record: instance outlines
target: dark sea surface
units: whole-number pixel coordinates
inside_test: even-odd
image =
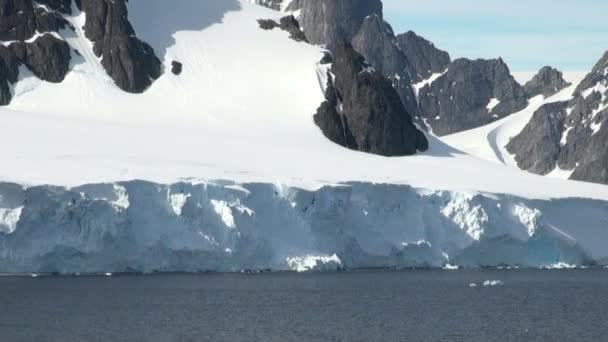
[[[304,341],[608,341],[608,269],[588,269],[584,270],[542,270],[374,271],[299,274],[289,273],[173,275],[91,277],[0,277],[0,341]],[[482,286],[485,280],[502,280],[503,286]]]

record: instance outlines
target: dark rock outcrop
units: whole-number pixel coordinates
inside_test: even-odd
[[[176,75],[180,75],[181,74],[183,70],[183,64],[177,61],[172,61],[171,66],[172,64],[172,73]]]
[[[71,15],[72,13],[72,0],[36,0],[37,3],[44,5],[55,11],[58,11],[65,14]],[[80,0],[74,0],[78,2]]]
[[[19,74],[19,65],[25,65],[37,76],[41,79],[50,82],[61,82],[65,77],[68,71],[71,58],[70,48],[66,42],[48,33],[56,32],[69,27],[68,22],[58,13],[29,0],[0,0],[0,41],[7,42],[6,46],[0,46],[0,105],[8,105],[12,98],[11,85],[17,82]],[[33,37],[36,33],[43,34],[32,42],[25,42]],[[45,5],[45,1],[39,3]]]
[[[570,178],[576,180],[608,184],[608,150],[605,145],[608,140],[608,130],[605,126],[608,118],[608,51],[580,84],[575,92],[574,97],[569,101],[546,105],[537,111],[532,119],[520,134],[513,138],[507,146],[507,150],[514,155],[519,167],[525,170],[541,174],[546,174],[558,167],[562,170],[572,171]],[[544,137],[547,143],[539,144],[539,137]]]
[[[316,0],[302,2],[302,11],[300,15],[299,20],[302,25],[304,32],[311,43],[319,45],[325,45],[329,50],[333,51],[339,42],[346,41],[351,42],[353,38],[359,31],[366,17],[370,15],[374,14],[382,19],[382,4],[380,0]]]
[[[259,25],[261,29],[267,30],[271,30],[278,27],[282,30],[287,32],[290,34],[290,38],[296,41],[301,42],[308,42],[308,41],[305,35],[301,30],[298,22],[293,15],[282,17],[278,23],[276,21],[269,19],[262,19],[258,20]]]
[[[33,5],[31,0],[0,0],[0,41],[22,41],[31,38],[36,32],[36,19],[34,13]]]
[[[39,78],[48,82],[57,83],[63,81],[69,70],[69,63],[71,59],[71,53],[69,45],[64,41],[57,38],[50,34],[46,34],[38,38],[33,43],[15,43],[10,45],[10,49],[18,61],[26,66]]]
[[[447,72],[430,84],[425,86],[420,90],[418,98],[421,111],[436,134],[445,135],[462,131],[482,126],[526,108],[527,100],[524,90],[511,75],[507,66],[501,59],[493,60],[478,60],[458,59],[449,65]]]
[[[373,13],[365,18],[358,33],[352,39],[352,44],[356,51],[363,55],[366,60],[379,72],[389,79],[399,95],[408,113],[417,118],[419,113],[416,97],[412,87],[412,81],[410,77],[409,66],[408,60],[398,45],[393,31],[389,24],[383,21],[381,17]]]
[[[549,66],[545,66],[529,81],[524,85],[524,89],[528,97],[531,98],[542,94],[545,98],[553,95],[566,88],[572,84],[563,79],[563,74],[558,70]]]
[[[554,170],[562,148],[561,141],[564,130],[565,120],[567,115],[566,108],[568,103],[558,102],[545,105],[535,112],[530,122],[519,135],[513,138],[506,147],[508,151],[512,153],[516,152],[515,158],[520,168],[539,174],[544,175],[548,174]]]
[[[99,57],[103,57],[101,62],[106,71],[114,81],[118,87],[127,92],[140,93],[147,89],[161,74],[161,63],[150,46],[136,37],[134,30],[128,20],[128,14],[125,0],[81,0],[81,8],[86,14],[85,32],[87,37],[94,43],[94,53]]]
[[[407,32],[396,36],[397,44],[408,60],[409,64],[412,81],[417,83],[430,78],[434,74],[441,73],[445,71],[451,62],[450,55],[446,52],[439,49],[431,42],[419,36],[411,30]]]
[[[12,95],[10,86],[18,81],[19,68],[19,63],[12,53],[9,48],[4,46],[0,45],[0,106],[8,105],[12,99]]]
[[[314,117],[314,121],[321,129],[325,136],[334,142],[351,149],[386,156],[397,156],[409,155],[428,149],[428,142],[424,134],[415,127],[411,117],[405,109],[397,93],[392,86],[390,81],[370,66],[361,55],[357,53],[349,43],[344,42],[336,45],[335,59],[329,74],[329,82],[326,92],[326,101],[322,103]]]

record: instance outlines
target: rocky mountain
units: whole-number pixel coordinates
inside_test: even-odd
[[[428,128],[438,135],[445,135],[478,127],[500,119],[505,116],[523,109],[527,103],[526,92],[514,79],[505,63],[501,60],[472,60],[461,59],[452,63],[448,53],[437,48],[429,41],[411,31],[396,36],[390,25],[383,20],[382,5],[380,0],[367,1],[357,0],[331,0],[309,1],[302,0],[295,6],[291,2],[292,10],[301,9],[298,19],[306,35],[313,44],[323,45],[333,51],[338,41],[347,40],[377,70],[390,80],[400,97],[406,109],[420,127]],[[282,7],[265,3],[267,7],[276,8]]]
[[[446,72],[420,89],[418,94],[419,104],[422,113],[435,134],[442,136],[482,126],[519,111],[527,106],[527,98],[523,87],[515,81],[503,59],[489,60],[479,60],[457,59],[448,66]]]
[[[448,67],[451,62],[450,55],[446,52],[437,48],[433,43],[418,35],[412,31],[407,32],[396,36],[397,43],[399,47],[408,60],[412,81],[416,83],[421,82],[430,78],[435,74],[443,73]]]
[[[508,151],[513,154],[520,168],[533,172],[544,175],[556,170],[564,170],[571,173],[570,178],[576,180],[608,184],[608,150],[605,145],[608,140],[608,131],[604,124],[608,116],[608,51],[578,86],[572,99],[568,101],[548,104],[539,109],[521,133],[513,138],[507,146]]]
[[[315,122],[322,130],[325,136],[336,143],[354,150],[387,156],[396,156],[411,155],[428,149],[428,142],[425,136],[414,125],[412,119],[403,106],[397,93],[389,81],[364,60],[362,56],[356,52],[348,42],[340,42],[335,49],[335,59],[328,74],[328,83],[326,93],[326,100],[321,106],[314,117]]]
[[[531,98],[535,96],[542,95],[546,98],[551,96],[566,88],[572,84],[564,79],[562,72],[549,66],[545,66],[529,81],[524,86],[524,90],[527,96]]]

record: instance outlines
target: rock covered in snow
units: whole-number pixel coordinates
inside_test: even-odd
[[[428,149],[428,141],[422,132],[417,129],[413,123],[412,118],[406,111],[398,95],[388,79],[372,68],[361,55],[356,52],[349,43],[344,42],[337,45],[335,54],[329,77],[326,100],[318,110],[314,117],[315,122],[321,129],[326,137],[336,143],[354,150],[387,156],[397,156],[410,155]]]
[[[510,73],[509,69],[502,59],[488,60],[478,60],[458,59],[450,64],[446,72],[431,83],[419,90],[418,98],[422,114],[426,117],[426,121],[437,135],[446,135],[482,126],[524,109],[527,105],[526,95],[522,87],[518,84]]]
[[[29,0],[0,0],[0,42],[5,41],[0,46],[0,105],[8,105],[13,97],[9,87],[17,82],[19,74],[19,65],[25,65],[37,76],[43,80],[54,83],[61,82],[67,73],[71,56],[70,49],[66,42],[50,34],[68,28],[68,23],[61,15]]]
[[[566,88],[572,84],[568,82],[563,78],[563,74],[558,70],[549,66],[545,66],[529,81],[524,86],[525,94],[530,98],[538,95],[542,95],[546,98],[551,96]]]

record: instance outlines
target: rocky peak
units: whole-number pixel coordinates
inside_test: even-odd
[[[503,60],[499,58],[491,60],[479,60],[458,59],[451,63],[444,74],[429,84],[420,89],[418,98],[421,111],[436,134],[445,135],[482,126],[519,111],[526,107],[527,101],[524,90],[515,80]]]
[[[566,88],[572,84],[563,79],[563,74],[558,70],[549,66],[545,66],[528,82],[525,84],[524,88],[526,95],[530,98],[540,95],[542,95],[546,98],[551,96]]]
[[[397,35],[396,38],[398,45],[403,52],[409,62],[412,81],[417,83],[430,78],[434,74],[441,73],[446,70],[451,61],[450,55],[446,52],[439,49],[431,42],[411,31],[405,33]]]
[[[350,149],[386,156],[398,156],[409,155],[428,149],[428,142],[424,134],[417,129],[413,123],[412,118],[405,109],[397,93],[389,80],[376,70],[347,42],[341,42],[336,45],[334,60],[328,78],[329,79],[326,92],[326,101],[322,103],[314,117],[315,122],[321,129],[325,136],[334,142]]]
[[[325,45],[328,49],[333,51],[338,43],[344,40],[350,42],[359,31],[366,17],[374,14],[381,18],[383,17],[382,10],[382,2],[379,0],[316,0],[302,2],[302,10],[299,19],[306,35],[312,44]]]

